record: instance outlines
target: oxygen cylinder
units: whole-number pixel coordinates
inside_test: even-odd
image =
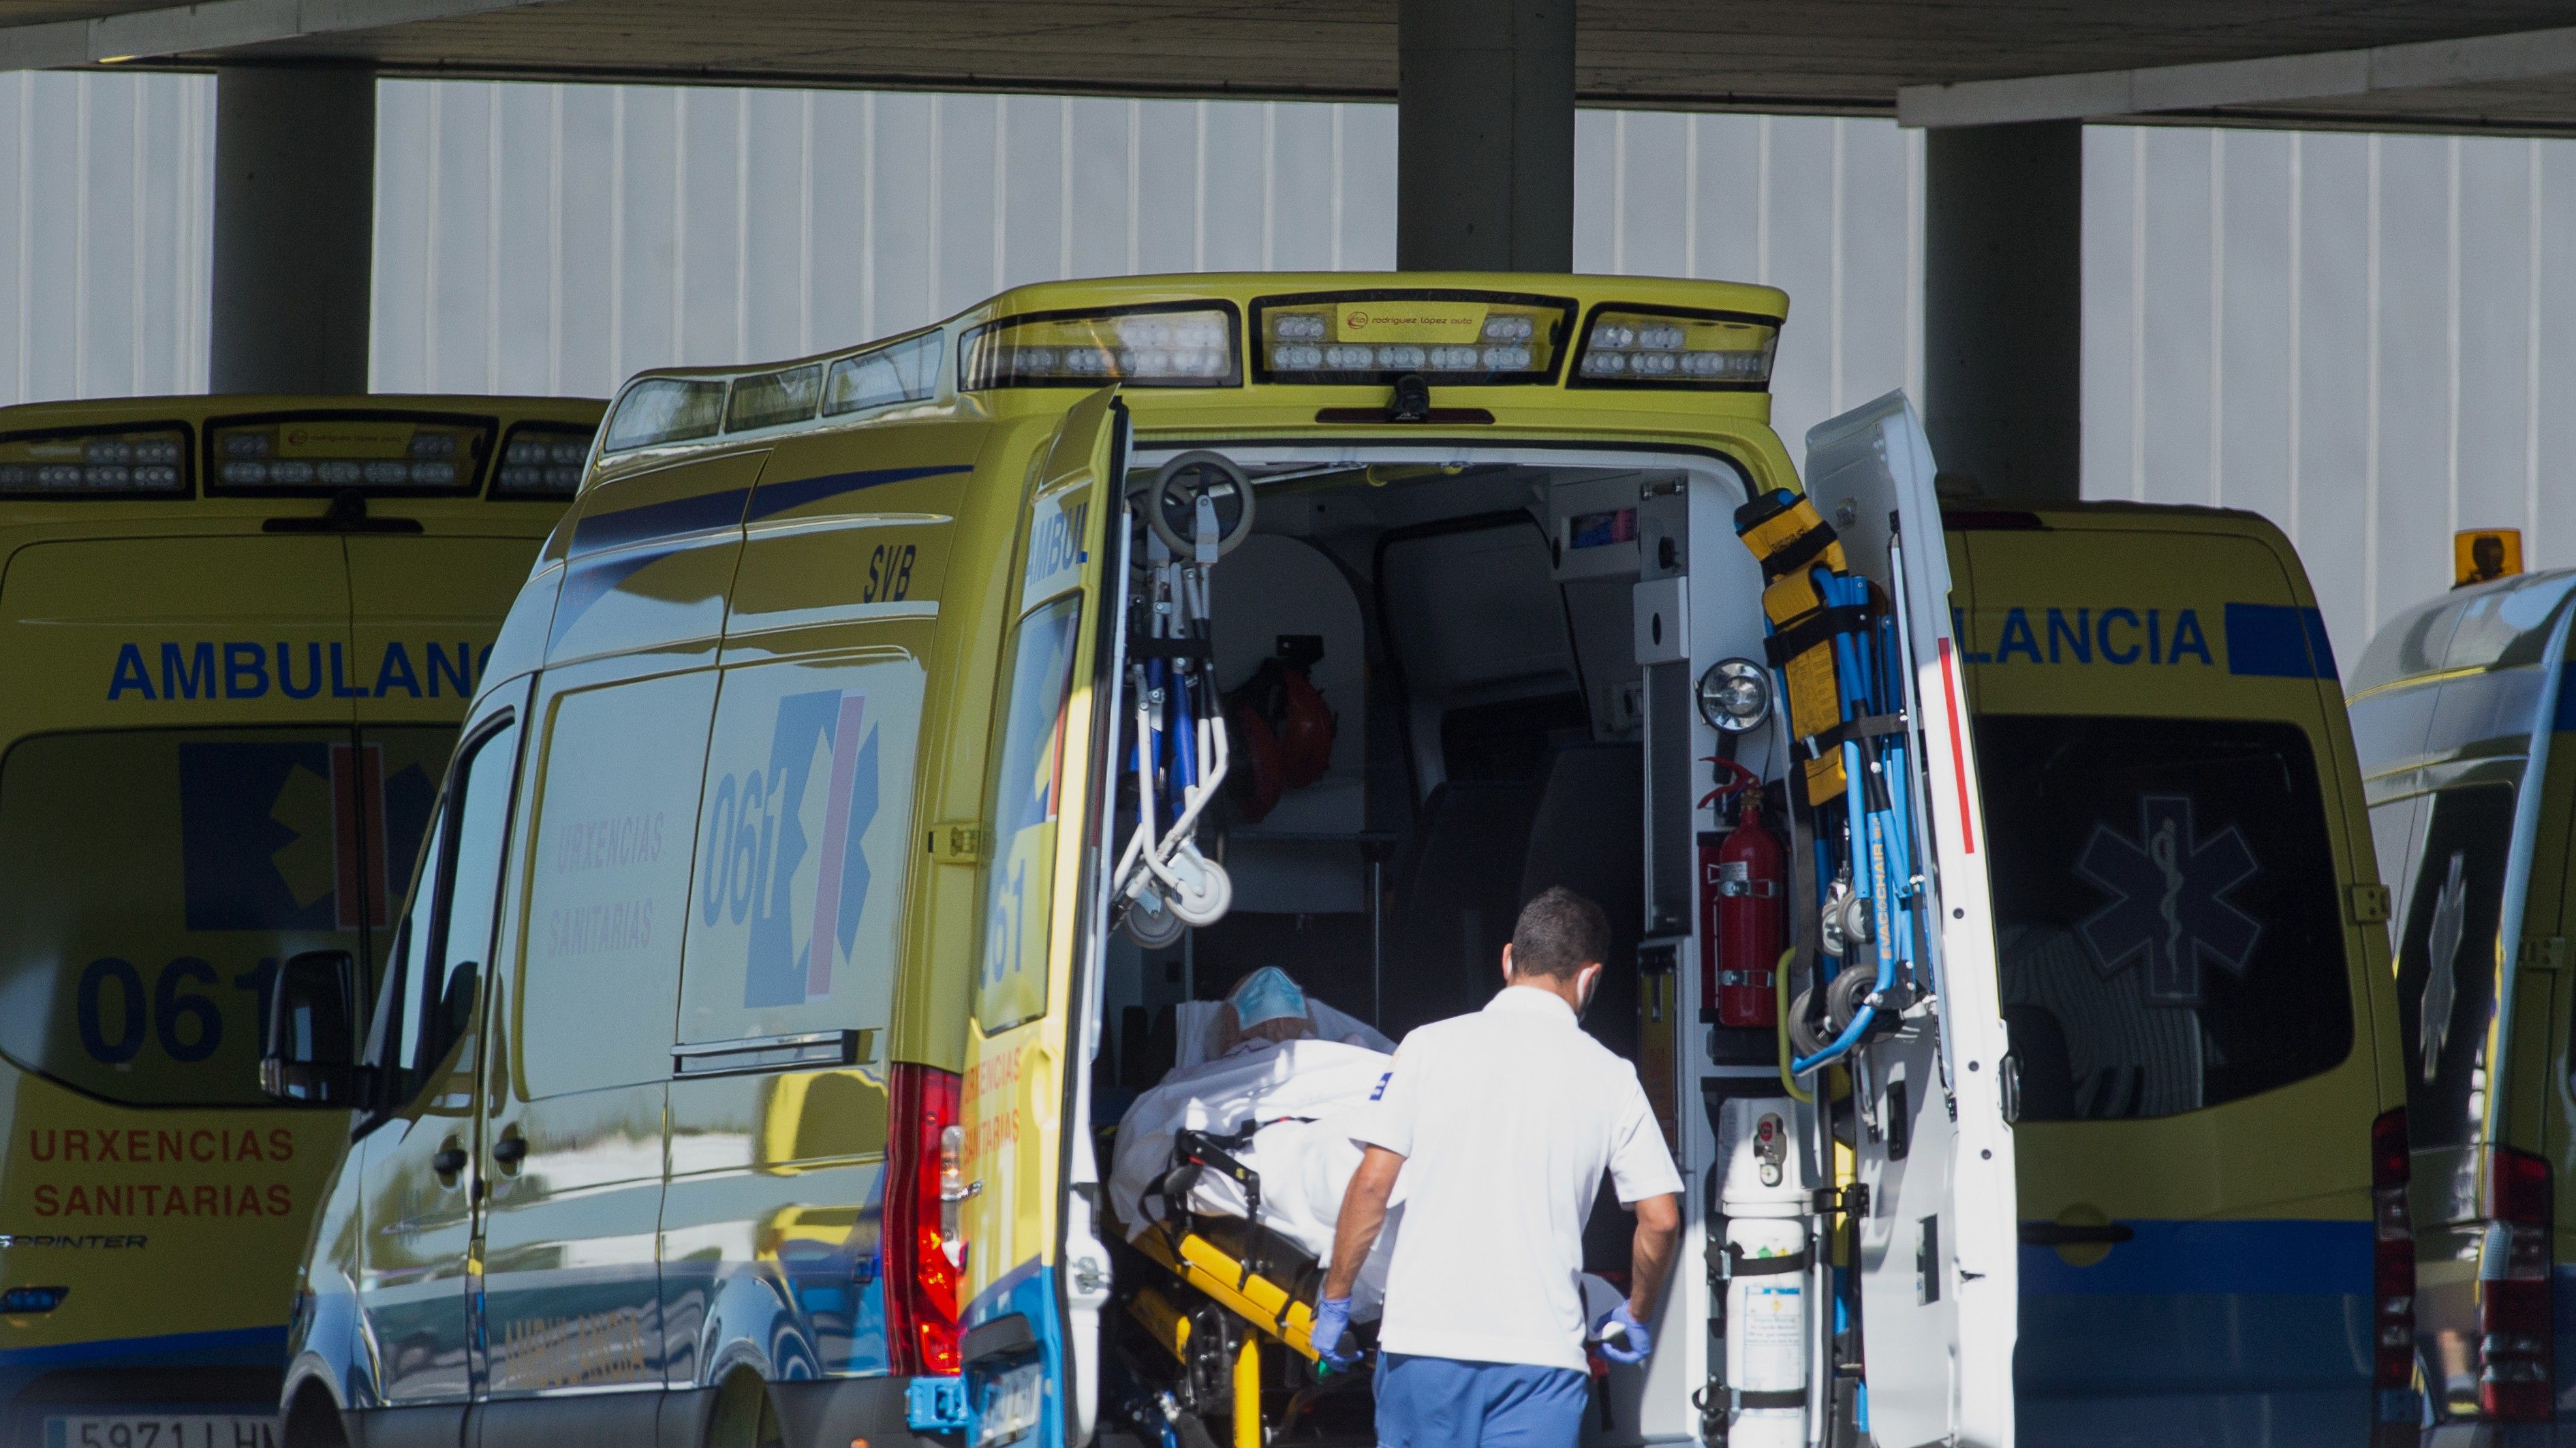
[[[1727,1259],[1723,1381],[1736,1408],[1727,1439],[1729,1448],[1804,1448],[1810,1360],[1811,1231],[1807,1217],[1811,1171],[1792,1129],[1794,1104],[1787,1098],[1737,1098],[1721,1104],[1718,1147],[1724,1167],[1720,1191]]]

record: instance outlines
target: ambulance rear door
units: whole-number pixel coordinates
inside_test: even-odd
[[[1117,599],[1103,590],[1119,535],[1108,530],[1126,447],[1127,413],[1110,389],[1077,401],[1034,470],[994,692],[982,937],[973,989],[959,1120],[967,1126],[959,1204],[967,1249],[961,1321],[971,1448],[1019,1442],[1069,1445],[1089,1438],[1097,1399],[1099,1314],[1109,1295],[1109,1258],[1093,1227],[1098,1175],[1087,1130],[1090,1050],[1096,1037],[1098,898],[1102,756],[1116,736],[1110,709]]]
[[[1900,1029],[1855,1050],[1847,1060],[1857,1096],[1856,1177],[1868,1200],[1858,1225],[1862,1339],[1870,1435],[1888,1448],[1934,1443],[2005,1445],[2013,1438],[2012,1368],[2017,1311],[2014,1156],[2007,1106],[2008,1043],[2000,1013],[1974,746],[1949,605],[1950,581],[1928,440],[1904,395],[1893,393],[1810,430],[1805,474],[1808,496],[1839,537],[1850,567],[1878,584],[1897,613],[1913,778],[1885,783],[1906,793],[1917,875],[1914,950],[1933,965],[1933,992],[1905,1010]]]

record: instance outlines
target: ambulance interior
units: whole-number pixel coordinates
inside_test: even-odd
[[[1131,581],[1116,802],[1102,854],[1131,867],[1139,814],[1136,694],[1173,684],[1187,650],[1152,641],[1164,559],[1148,514],[1163,505],[1179,562],[1210,556],[1195,528],[1238,529],[1206,569],[1205,632],[1227,719],[1225,781],[1199,819],[1198,850],[1221,868],[1230,897],[1209,924],[1154,918],[1108,883],[1091,1103],[1098,1172],[1110,1177],[1119,1121],[1174,1070],[1216,1052],[1204,1035],[1216,1003],[1251,970],[1281,967],[1316,1001],[1398,1040],[1416,1025],[1480,1008],[1500,987],[1499,959],[1522,901],[1551,884],[1572,887],[1604,907],[1614,944],[1583,1028],[1637,1064],[1690,1190],[1653,1359],[1599,1382],[1587,1439],[1607,1445],[1698,1436],[1694,1395],[1708,1379],[1703,1227],[1722,1096],[1782,1096],[1777,1032],[1702,1024],[1697,855],[1737,818],[1733,797],[1708,802],[1733,760],[1761,782],[1763,811],[1793,864],[1780,918],[1815,918],[1814,852],[1788,822],[1778,710],[1743,732],[1716,730],[1695,705],[1694,686],[1715,661],[1762,658],[1761,570],[1733,527],[1749,483],[1733,465],[1705,455],[1507,449],[1226,447],[1221,456],[1249,485],[1251,519],[1157,490],[1173,464],[1224,494],[1223,468],[1141,448],[1129,470]],[[1101,1431],[1153,1442],[1243,1441],[1233,1366],[1245,1328],[1120,1241],[1139,1225],[1108,1210],[1101,1225],[1118,1277],[1101,1322]],[[1292,1350],[1264,1343],[1261,1398],[1271,1441],[1372,1442],[1365,1374],[1321,1377]],[[1625,1292],[1633,1221],[1604,1188],[1586,1231],[1586,1270]],[[1311,1302],[1322,1276],[1310,1257],[1275,1239],[1257,1248],[1263,1271]],[[1107,1196],[1137,1212],[1133,1181]]]

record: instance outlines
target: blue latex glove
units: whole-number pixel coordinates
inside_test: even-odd
[[[1341,1343],[1348,1327],[1351,1304],[1350,1297],[1319,1299],[1310,1333],[1310,1342],[1327,1365],[1335,1369],[1348,1369],[1358,1360],[1358,1354],[1341,1351]]]
[[[1642,1363],[1652,1352],[1652,1338],[1648,1329],[1633,1317],[1629,1304],[1623,1301],[1595,1325],[1594,1333],[1603,1355],[1615,1362],[1630,1365]],[[1613,1329],[1619,1329],[1625,1336],[1615,1340],[1610,1334]]]

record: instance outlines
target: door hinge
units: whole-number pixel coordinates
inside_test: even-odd
[[[2519,960],[2520,968],[2528,970],[2557,971],[2566,969],[2570,959],[2569,940],[2563,936],[2535,936],[2522,939]]]
[[[928,833],[927,851],[936,863],[971,866],[982,863],[988,855],[989,834],[980,824],[973,822],[944,822],[933,825]]]
[[[2364,925],[2385,923],[2390,917],[2390,892],[2387,886],[2376,882],[2352,885],[2348,889],[2348,910],[2352,923]]]

